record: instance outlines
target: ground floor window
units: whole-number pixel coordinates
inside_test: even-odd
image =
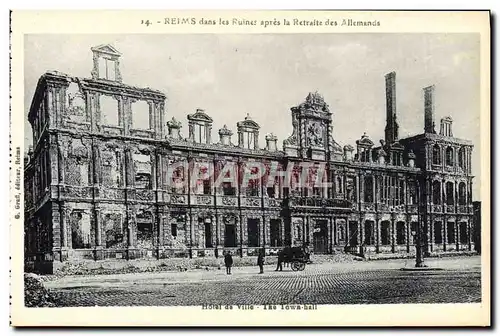
[[[235,247],[237,246],[236,233],[236,229],[234,224],[227,224],[225,225],[224,238],[224,246],[227,247]]]
[[[349,245],[352,246],[357,246],[358,244],[358,233],[359,235],[358,228],[358,222],[354,221],[350,221],[349,224]]]
[[[153,218],[150,212],[143,212],[138,214],[136,218],[137,222],[137,247],[153,247]]]
[[[418,223],[416,222],[412,222],[411,225],[411,229],[410,233],[411,233],[412,244],[415,245],[416,245],[418,236]]]
[[[398,222],[396,225],[396,243],[399,245],[405,244],[405,223],[403,222]]]
[[[251,218],[247,220],[248,246],[251,247],[258,247],[259,245],[259,219],[258,219]]]
[[[104,223],[106,239],[106,248],[118,247],[122,247],[124,243],[124,237],[125,237],[122,223],[121,214],[106,214],[104,219]]]
[[[463,244],[467,244],[468,242],[467,222],[461,222],[460,225],[460,243]]]
[[[212,240],[212,223],[206,223],[204,224],[205,240],[205,247],[207,248],[211,248],[213,247]]]
[[[447,240],[448,244],[454,244],[455,242],[455,223],[453,222],[448,222],[447,225]]]
[[[365,242],[364,240],[365,245],[374,245],[375,241],[374,230],[374,222],[372,221],[367,221],[369,220],[365,221]]]
[[[277,247],[282,245],[280,234],[280,227],[281,221],[277,219],[271,219],[270,222],[270,246],[273,247]]]
[[[443,243],[442,226],[441,222],[435,222],[434,225],[434,242],[437,244],[441,244]]]
[[[384,221],[381,224],[381,244],[384,245],[389,245],[390,243],[390,222]]]
[[[90,219],[88,215],[82,212],[73,212],[71,215],[71,222],[72,244],[72,248],[77,249],[90,248],[91,244]]]

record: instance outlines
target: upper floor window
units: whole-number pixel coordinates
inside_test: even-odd
[[[99,59],[99,78],[107,79],[112,81],[116,80],[116,61],[102,57],[100,58]]]
[[[236,195],[236,188],[232,186],[232,183],[230,182],[223,182],[222,187],[223,191],[223,195],[230,196],[232,196]]]
[[[134,154],[133,156],[135,168],[135,184],[136,188],[145,189],[152,189],[151,182],[151,160],[150,155],[140,154]]]
[[[132,123],[134,129],[146,129],[146,130],[151,128],[150,121],[150,105],[145,101],[139,101],[132,103]]]
[[[99,102],[102,121],[102,124],[106,125],[117,126],[119,125],[119,119],[118,102],[114,97],[104,95],[100,95]]]
[[[465,205],[466,203],[467,198],[466,197],[466,184],[463,182],[462,181],[459,185],[459,204],[461,205]]]
[[[441,187],[441,183],[438,181],[434,181],[432,185],[432,198],[433,204],[438,205],[442,204],[441,203],[441,192],[442,194]]]
[[[374,201],[373,184],[373,177],[371,176],[366,176],[364,179],[364,202],[371,203]]]
[[[449,166],[453,166],[454,164],[454,155],[453,148],[451,147],[447,147],[446,150],[446,165]]]
[[[441,164],[441,150],[439,146],[437,144],[433,146],[432,153],[432,163],[437,165]]]
[[[458,156],[458,163],[460,168],[465,169],[465,149],[466,148],[462,147],[459,149]]]
[[[336,181],[336,188],[337,186],[336,190],[338,194],[342,194],[343,193],[342,178],[343,177],[337,176]]]

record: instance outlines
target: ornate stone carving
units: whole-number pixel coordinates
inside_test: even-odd
[[[176,204],[186,204],[186,197],[183,195],[172,194],[170,198],[170,202]]]
[[[323,133],[322,128],[320,123],[316,122],[314,123],[310,123],[307,129],[307,135],[308,143],[313,146],[318,147],[322,147],[324,144]]]
[[[236,203],[237,199],[234,197],[222,197],[222,204],[228,206],[235,206],[237,202]]]
[[[212,201],[212,197],[211,196],[207,196],[203,195],[201,196],[197,196],[196,201],[198,205],[210,205]]]
[[[245,202],[247,206],[260,206],[261,204],[261,200],[258,198],[246,198],[246,202]]]

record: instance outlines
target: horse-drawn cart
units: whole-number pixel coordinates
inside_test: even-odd
[[[282,250],[279,257],[284,265],[289,264],[293,271],[302,271],[305,269],[305,265],[309,262],[308,257],[304,252],[303,248],[299,247],[290,247]]]

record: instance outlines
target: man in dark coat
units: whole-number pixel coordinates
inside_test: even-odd
[[[283,271],[284,252],[284,251],[285,250],[280,250],[278,254],[278,257],[277,266],[275,270],[276,271]]]
[[[260,271],[259,274],[263,274],[264,272],[263,267],[265,260],[265,249],[263,248],[262,247],[259,251],[259,253],[257,263],[259,266]]]
[[[231,274],[231,268],[233,263],[233,259],[230,251],[229,251],[225,254],[224,259],[224,260],[226,268],[226,274],[229,275]]]

